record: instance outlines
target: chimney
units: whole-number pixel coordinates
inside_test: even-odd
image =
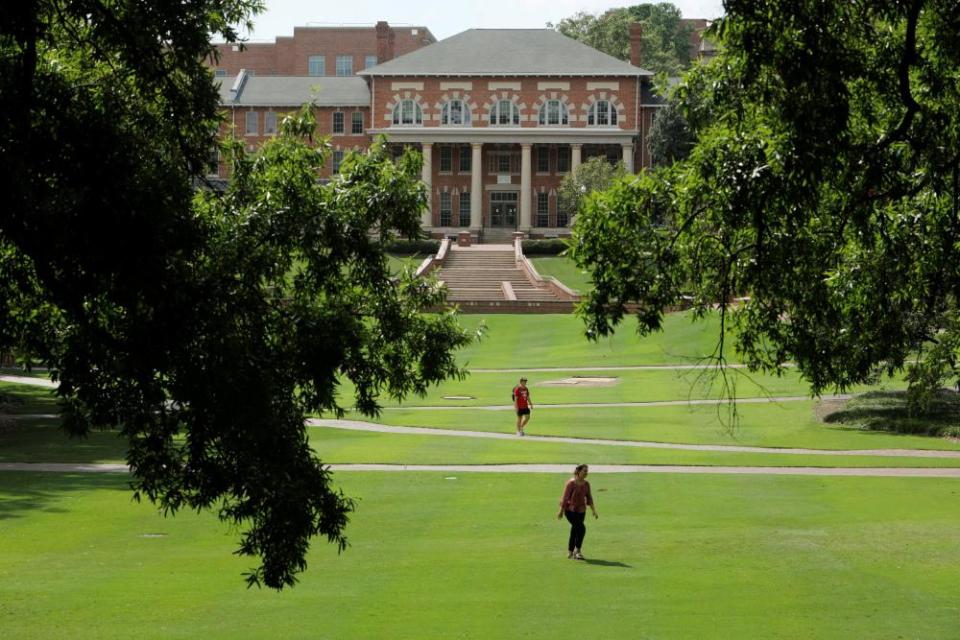
[[[642,48],[643,26],[641,23],[631,23],[629,27],[630,51],[630,61],[633,66],[640,67],[640,57]]]
[[[394,57],[394,41],[395,37],[394,30],[390,27],[386,21],[378,21],[375,28],[376,32],[377,46],[377,64],[381,64],[390,60]]]

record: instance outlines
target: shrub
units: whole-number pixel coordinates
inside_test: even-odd
[[[386,247],[387,253],[398,255],[423,255],[434,254],[439,251],[441,241],[436,239],[415,239],[411,240],[403,239],[399,239],[389,243]]]
[[[543,239],[541,240],[526,240],[522,241],[522,248],[525,256],[540,255],[558,255],[567,249],[568,245],[567,241],[560,239]]]

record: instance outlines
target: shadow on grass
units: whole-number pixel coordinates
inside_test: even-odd
[[[38,513],[63,513],[68,510],[62,506],[66,498],[71,498],[70,493],[85,493],[98,490],[109,489],[130,492],[129,479],[126,474],[53,473],[41,472],[0,471],[0,521],[23,517]]]
[[[927,412],[918,415],[909,409],[906,391],[884,391],[870,392],[853,398],[840,409],[826,415],[822,418],[826,423],[843,425],[850,429],[913,435],[925,435],[939,437],[960,437],[960,394],[945,389],[932,402]]]
[[[632,568],[632,566],[618,561],[611,561],[599,559],[586,559],[583,561],[587,564],[592,565],[612,567],[628,568]]]
[[[127,442],[116,430],[93,430],[85,437],[71,437],[60,428],[59,419],[43,418],[9,419],[0,429],[0,462],[88,463],[124,462],[126,456]]]

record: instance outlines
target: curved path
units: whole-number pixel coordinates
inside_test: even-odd
[[[671,465],[614,465],[592,464],[592,470],[599,473],[679,473],[714,474],[795,475],[895,477],[937,477],[960,478],[960,468],[887,468],[720,466]],[[602,445],[702,451],[769,453],[801,455],[960,458],[960,451],[910,450],[901,449],[829,450],[797,448],[776,448],[729,445],[690,444],[550,436],[526,436],[523,441]],[[384,464],[334,464],[328,466],[334,471],[419,471],[525,473],[568,473],[570,464],[419,465]],[[306,424],[314,427],[406,434],[517,440],[517,435],[502,433],[383,425],[358,421],[311,419]],[[128,473],[130,468],[124,464],[22,463],[0,463],[0,471],[23,471],[69,473]],[[716,400],[688,400],[636,403],[537,405],[543,408],[620,406],[649,406],[695,404],[717,404]],[[0,380],[55,388],[56,384],[41,378],[2,375]],[[407,407],[426,410],[463,409],[510,410],[512,405],[479,407]],[[738,402],[763,403],[804,400],[808,398],[792,397],[739,399]],[[849,396],[830,396],[839,399]],[[55,417],[52,413],[43,417]]]
[[[715,405],[728,403],[730,399],[689,399],[687,400],[673,400],[630,402],[596,403],[536,404],[536,409],[596,408],[613,407],[649,407],[695,405]],[[383,407],[382,411],[436,411],[459,410],[514,411],[514,405],[419,405],[417,406],[399,406]],[[762,404],[807,401],[812,399],[808,396],[774,396],[766,397],[736,398],[736,404]],[[821,395],[820,400],[849,400],[853,396],[849,394]]]
[[[923,458],[960,458],[960,451],[954,450],[874,449],[845,450],[825,449],[759,447],[753,446],[672,443],[646,441],[528,435],[522,441],[597,445],[699,451],[805,455],[846,456],[912,457]],[[384,425],[359,421],[326,419],[309,419],[306,424],[316,427],[387,433],[514,440],[521,440],[515,434],[508,433]]]

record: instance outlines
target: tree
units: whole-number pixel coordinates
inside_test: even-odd
[[[608,189],[616,179],[627,175],[625,166],[620,162],[615,165],[611,164],[605,157],[595,156],[584,162],[562,179],[558,194],[558,205],[561,210],[566,211],[575,216],[582,210],[587,199],[593,194]]]
[[[38,357],[55,369],[68,432],[80,436],[99,426],[118,425],[128,442],[133,488],[168,511],[209,508],[243,530],[238,553],[260,557],[247,582],[278,588],[295,583],[312,536],[323,535],[343,549],[351,501],[332,487],[329,471],[310,449],[303,419],[308,412],[342,413],[339,380],[351,379],[357,389],[352,403],[366,415],[378,411],[377,396],[424,393],[430,384],[461,373],[452,353],[469,340],[452,315],[420,313],[442,299],[437,286],[389,273],[383,247],[391,229],[413,236],[425,201],[417,155],[392,163],[382,144],[344,161],[340,176],[323,186],[315,179],[328,147],[310,144],[316,126],[308,109],[283,123],[281,135],[251,156],[237,144],[226,149],[236,176],[224,193],[194,189],[214,144],[219,121],[217,95],[210,71],[203,65],[212,32],[236,41],[231,25],[262,8],[257,0],[145,3],[51,2],[15,3],[0,18],[0,182],[6,202],[0,224],[0,346]]]
[[[960,88],[953,80],[960,65],[960,5],[938,0],[851,2],[812,0],[737,0],[725,3],[727,15],[715,28],[723,48],[715,61],[691,70],[676,95],[699,140],[688,159],[614,188],[591,201],[576,223],[573,257],[592,273],[596,287],[580,309],[593,336],[609,334],[625,315],[627,302],[636,302],[641,334],[660,329],[663,311],[688,293],[700,314],[716,306],[750,367],[779,373],[786,362],[794,361],[816,394],[831,386],[842,390],[871,379],[877,370],[900,371],[920,352],[930,348],[945,363],[956,362],[957,303],[960,287]],[[956,377],[956,366],[936,369]],[[725,358],[722,335],[717,357]]]
[[[562,19],[555,27],[560,33],[627,62],[631,59],[631,44],[629,34],[629,24],[637,22],[644,26],[639,66],[650,71],[676,76],[690,63],[689,42],[690,27],[682,24],[680,10],[670,3],[644,4],[611,9],[597,16],[582,11],[569,18]]]
[[[687,122],[680,110],[671,100],[665,106],[657,111],[648,135],[648,142],[652,163],[656,166],[669,165],[676,161],[687,158],[694,143],[693,135]]]

